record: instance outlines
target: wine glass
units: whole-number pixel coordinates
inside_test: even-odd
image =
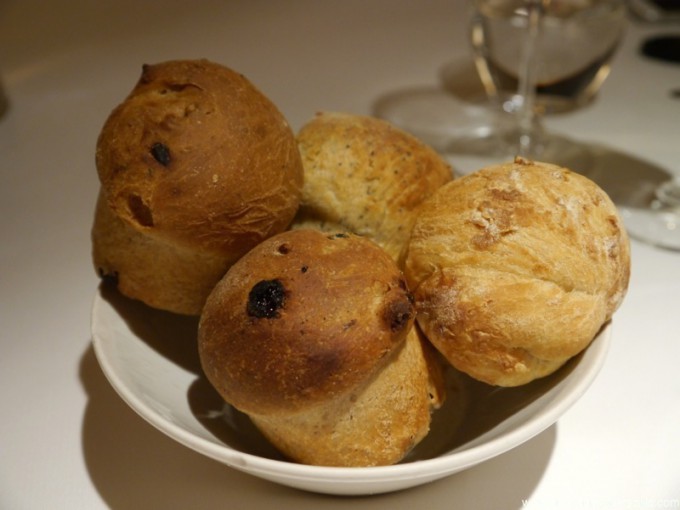
[[[472,0],[473,9],[470,35],[476,66],[490,100],[515,121],[496,126],[501,146],[497,151],[507,156],[516,155],[562,165],[585,172],[590,164],[587,145],[546,131],[543,127],[542,116],[547,113],[561,113],[582,107],[592,101],[610,72],[610,63],[625,29],[627,12],[625,0]]]
[[[586,106],[596,95],[609,73],[611,60],[623,33],[626,21],[626,0],[470,0],[470,38],[474,62],[473,71],[476,75],[484,101],[473,95],[458,95],[429,92],[405,94],[385,98],[377,103],[375,113],[421,138],[445,156],[460,173],[466,173],[486,165],[508,160],[517,155],[559,164],[584,171],[589,165],[590,154],[585,145],[544,130],[542,115],[562,113]],[[469,78],[460,74],[456,76],[444,76],[444,93]]]

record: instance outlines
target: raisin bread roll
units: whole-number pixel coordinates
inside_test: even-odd
[[[516,386],[551,373],[586,347],[622,302],[629,282],[630,258],[628,237],[615,207],[606,194],[589,179],[561,167],[518,159],[513,163],[487,167],[444,186],[424,206],[413,230],[404,271],[416,300],[418,323],[428,338],[454,367],[486,383],[502,386]]]
[[[453,178],[452,169],[434,150],[411,135],[380,119],[344,113],[320,113],[303,126],[297,136],[305,173],[302,204],[293,226],[297,228],[317,228],[327,231],[349,231],[373,239],[399,262],[420,203],[442,185]]]
[[[393,464],[403,458],[429,431],[431,409],[440,405],[444,392],[440,366],[414,327],[414,306],[400,271],[389,255],[372,241],[350,234],[333,235],[314,230],[291,230],[264,241],[234,264],[212,292],[200,317],[198,341],[201,364],[209,381],[229,404],[247,414],[272,444],[292,460],[307,464],[341,466],[365,466]]]
[[[204,60],[179,60],[144,66],[140,79],[129,95],[108,117],[97,141],[96,164],[102,187],[92,234],[95,265],[101,275],[113,277],[122,293],[155,307],[179,313],[198,315],[209,292],[234,261],[259,242],[287,228],[299,207],[303,178],[302,165],[294,134],[277,107],[243,76],[223,66]]]

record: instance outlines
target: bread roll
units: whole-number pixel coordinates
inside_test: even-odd
[[[98,273],[115,277],[122,293],[155,307],[179,313],[199,314],[207,294],[234,261],[262,240],[286,229],[297,211],[301,195],[303,172],[295,137],[280,110],[243,76],[223,66],[204,60],[179,60],[144,66],[141,77],[131,93],[108,117],[97,141],[96,162],[101,185],[101,198],[93,229],[94,258]]]
[[[453,179],[452,169],[434,150],[417,139],[382,120],[370,117],[340,113],[320,113],[304,125],[297,136],[305,173],[302,204],[294,223],[293,228],[317,228],[331,232],[339,230],[352,232],[373,239],[399,262],[420,203],[443,184]]]
[[[95,212],[95,227],[92,232],[93,246],[93,257],[102,277],[116,285],[122,294],[138,299],[151,306],[177,313],[197,315],[211,290],[227,270],[224,254],[217,252],[197,249],[159,237],[147,235],[115,215],[100,191]]]
[[[357,466],[383,465],[397,462],[428,433],[431,410],[442,402],[441,366],[435,363],[413,325],[415,312],[402,275],[389,255],[372,241],[350,234],[333,235],[304,229],[285,232],[261,243],[232,266],[210,295],[200,319],[198,341],[201,364],[209,381],[229,404],[250,416],[251,420],[279,450],[293,460],[314,465]]]
[[[416,299],[417,320],[427,337],[456,368],[486,383],[502,386],[516,386],[551,373],[587,346],[623,300],[629,282],[630,258],[628,237],[614,205],[603,191],[587,178],[561,167],[517,158],[516,162],[485,168],[446,185],[424,205],[413,230],[404,271]]]

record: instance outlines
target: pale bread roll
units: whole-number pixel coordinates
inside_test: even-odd
[[[630,270],[629,240],[614,204],[598,186],[583,176],[553,165],[517,159],[514,163],[488,167],[445,185],[423,207],[412,233],[404,273],[416,299],[417,321],[428,338],[455,368],[492,385],[515,386],[552,373],[588,345],[622,302],[628,286]]]
[[[292,228],[317,228],[327,231],[348,231],[370,238],[380,245],[399,262],[420,204],[438,188],[453,178],[452,168],[437,152],[416,138],[383,120],[371,117],[344,113],[327,112],[318,114],[301,128],[297,136],[305,174],[302,203]]]
[[[227,402],[248,415],[268,439],[290,459],[307,464],[341,466],[388,465],[399,461],[428,433],[432,410],[440,405],[443,398],[442,368],[414,327],[414,307],[402,275],[392,258],[374,242],[351,234],[332,235],[315,230],[296,230],[282,233],[261,243],[232,266],[210,295],[200,319],[198,341],[201,363],[207,378]]]
[[[303,171],[294,133],[277,107],[242,75],[221,65],[205,60],[177,60],[143,66],[141,78],[126,99],[110,113],[97,141],[96,162],[101,185],[100,198],[93,228],[94,262],[100,275],[117,281],[120,292],[154,307],[179,313],[198,315],[209,292],[234,261],[262,240],[286,229],[297,211],[301,195]]]

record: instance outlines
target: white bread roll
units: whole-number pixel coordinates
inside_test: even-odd
[[[427,337],[454,367],[492,385],[509,386],[520,385],[553,372],[586,347],[619,306],[627,290],[630,271],[630,257],[628,237],[614,204],[596,184],[582,176],[557,166],[518,159],[513,163],[488,167],[445,185],[422,208],[411,237],[404,272],[416,299],[417,320]]]

